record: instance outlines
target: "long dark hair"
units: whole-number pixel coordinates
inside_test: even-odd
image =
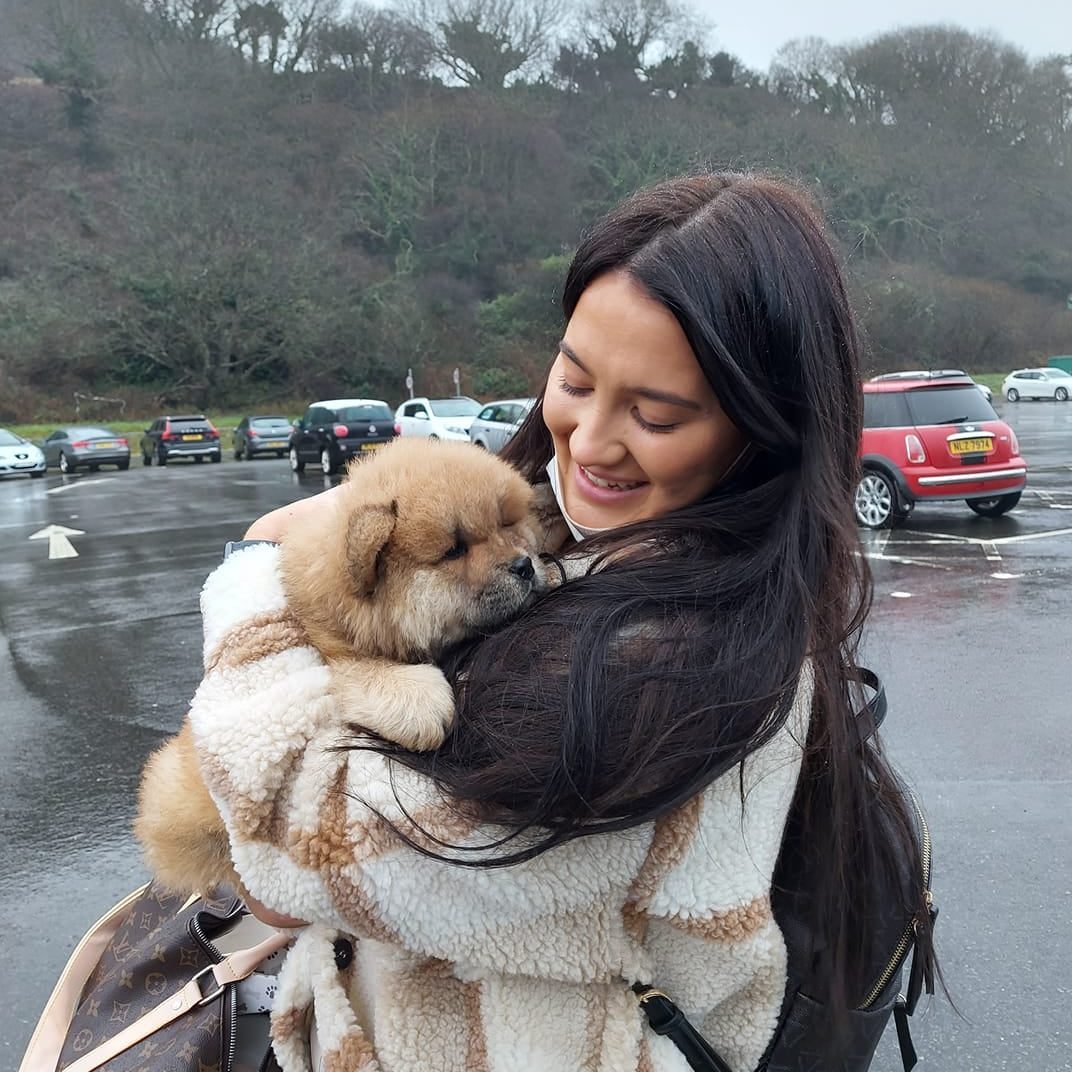
[[[911,820],[895,777],[876,747],[862,742],[855,726],[852,688],[859,631],[872,597],[851,508],[861,424],[858,330],[832,244],[811,198],[786,181],[761,175],[699,174],[666,182],[631,197],[585,234],[564,282],[563,313],[567,322],[587,285],[608,271],[624,271],[675,315],[723,408],[751,445],[748,461],[702,500],[668,515],[616,529],[584,543],[585,551],[603,556],[601,567],[542,598],[509,626],[451,654],[444,667],[457,685],[458,725],[441,750],[424,756],[377,745],[404,765],[432,777],[460,810],[527,836],[469,861],[475,867],[519,862],[572,838],[636,826],[676,808],[740,762],[785,724],[805,659],[814,672],[814,698],[806,755],[791,819],[795,846],[805,845],[810,930],[832,965],[827,999],[839,1008],[853,1006],[868,984],[878,897],[913,858]],[[541,481],[553,447],[541,416],[542,396],[504,455],[534,483]]]

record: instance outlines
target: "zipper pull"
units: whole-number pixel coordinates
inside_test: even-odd
[[[924,895],[927,915],[925,924],[919,918],[914,922],[915,940],[905,1000],[907,1015],[913,1015],[922,992],[933,995],[935,991],[934,970],[933,931],[938,912],[931,890],[926,890]]]

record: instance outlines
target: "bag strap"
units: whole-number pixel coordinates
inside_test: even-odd
[[[19,1067],[19,1072],[54,1072],[59,1061],[70,1023],[86,983],[132,906],[144,893],[148,887],[147,883],[123,899],[93,924],[81,939],[68,960],[48,1000],[31,1038]]]
[[[290,942],[293,937],[288,932],[276,931],[257,945],[231,953],[221,961],[203,968],[179,991],[173,994],[117,1034],[67,1066],[63,1072],[93,1072],[115,1057],[181,1017],[194,1008],[206,1005],[222,996],[227,985],[237,982],[251,974],[263,960]],[[207,994],[203,993],[201,979],[211,975],[216,987]]]
[[[694,1027],[675,1003],[661,991],[637,982],[631,989],[635,994],[652,1030],[658,1034],[668,1037],[679,1049],[694,1072],[732,1072],[729,1066]]]

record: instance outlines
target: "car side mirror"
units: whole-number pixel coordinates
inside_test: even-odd
[[[415,418],[417,419],[426,421],[430,419],[428,413],[421,411],[414,414]]]
[[[292,422],[292,427],[295,429],[299,429],[303,428],[303,423],[302,419],[298,418]]]

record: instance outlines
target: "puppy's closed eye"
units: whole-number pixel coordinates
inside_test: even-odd
[[[454,560],[459,559],[465,556],[469,549],[469,545],[463,538],[459,537],[454,544],[443,556],[443,560]]]

